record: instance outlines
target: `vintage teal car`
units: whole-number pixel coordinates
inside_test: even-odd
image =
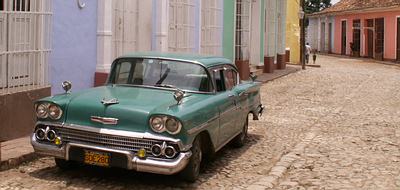
[[[35,103],[37,121],[31,142],[36,152],[42,155],[53,156],[57,166],[64,169],[75,166],[79,163],[108,167],[119,167],[138,171],[170,175],[180,172],[182,177],[189,181],[195,181],[199,174],[200,164],[203,159],[211,156],[229,142],[237,146],[242,146],[247,135],[248,127],[248,117],[251,113],[253,119],[257,120],[262,113],[263,107],[260,102],[260,83],[253,80],[247,81],[240,81],[236,66],[229,60],[224,58],[207,56],[158,53],[135,53],[118,58],[113,62],[110,74],[105,85],[75,93],[70,92],[71,82],[64,82],[63,87],[66,93],[42,99]]]

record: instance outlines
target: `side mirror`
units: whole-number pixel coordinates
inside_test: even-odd
[[[67,81],[65,81],[62,83],[62,87],[65,91],[65,93],[70,93],[70,91],[72,87],[72,86],[71,82]]]
[[[253,82],[257,79],[257,77],[252,71],[250,74],[250,78],[251,78]]]
[[[181,90],[177,89],[174,93],[174,99],[176,100],[178,105],[181,104],[182,99],[184,98],[185,92]]]

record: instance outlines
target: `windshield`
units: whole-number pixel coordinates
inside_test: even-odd
[[[120,59],[114,66],[110,80],[110,84],[133,85],[138,85],[171,88],[177,88],[188,91],[211,92],[211,81],[210,81],[206,71],[202,66],[196,64],[184,62],[166,60],[156,59]]]

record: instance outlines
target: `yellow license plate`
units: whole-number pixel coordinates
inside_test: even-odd
[[[93,151],[85,150],[85,155],[84,153],[85,158],[84,159],[84,163],[92,165],[102,166],[104,167],[108,167],[110,164],[110,154],[108,153],[95,152]]]

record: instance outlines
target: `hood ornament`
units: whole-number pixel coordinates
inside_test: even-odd
[[[176,89],[173,95],[174,99],[177,101],[177,105],[180,105],[182,102],[182,100],[185,96],[185,92],[179,89]]]
[[[118,124],[118,120],[120,119],[114,118],[101,117],[97,116],[91,116],[91,121],[100,123],[106,125],[116,125]]]
[[[102,104],[106,106],[115,104],[119,104],[119,103],[118,99],[115,98],[107,100],[106,100],[104,97],[101,101]]]

